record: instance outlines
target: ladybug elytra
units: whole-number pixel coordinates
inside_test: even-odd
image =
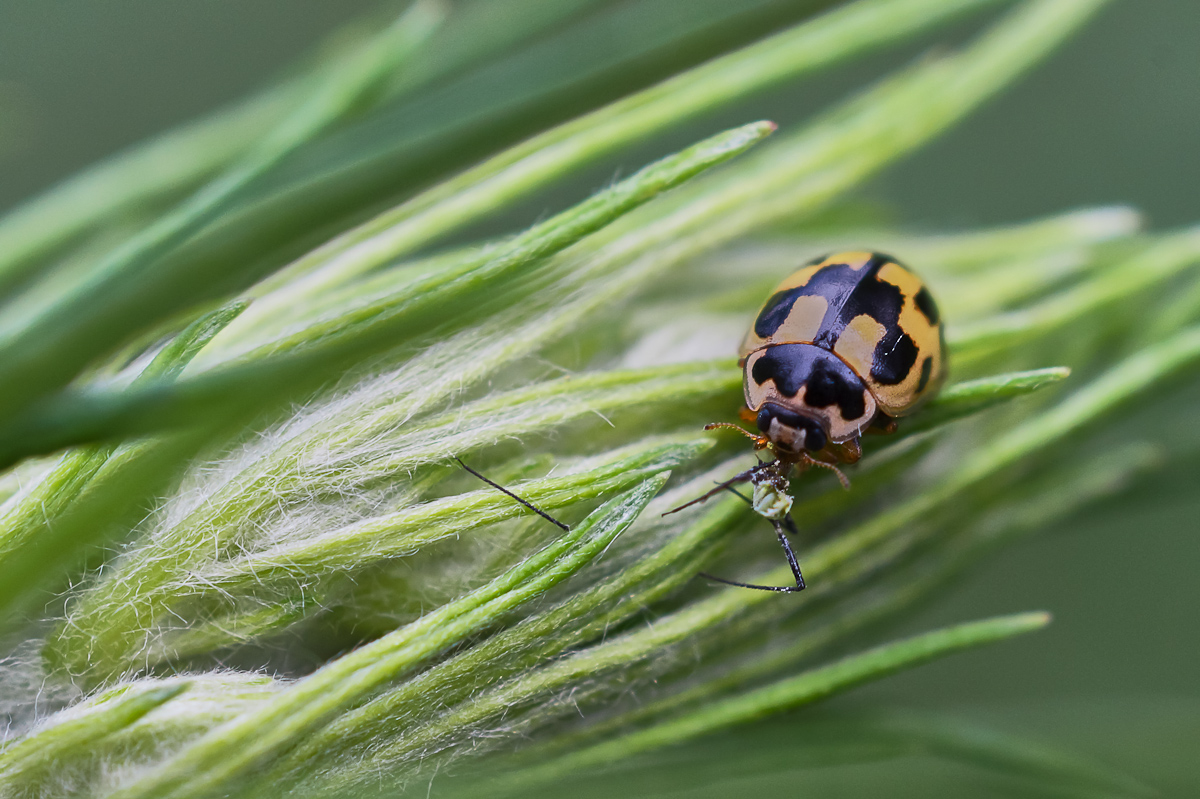
[[[785,592],[802,591],[805,583],[785,532],[797,532],[790,516],[789,474],[816,466],[832,470],[848,486],[837,464],[856,462],[861,456],[860,436],[869,429],[894,432],[897,418],[908,415],[936,393],[946,374],[946,357],[940,313],[931,293],[916,275],[889,255],[853,250],[816,258],[781,281],[760,309],[741,346],[739,364],[743,367],[745,403],[740,416],[757,424],[758,436],[730,423],[713,423],[705,429],[723,427],[737,429],[754,439],[756,450],[768,450],[775,458],[746,471],[675,511],[703,500],[738,483],[750,482],[754,489],[753,508],[773,523],[796,580],[796,586],[760,586],[705,576],[742,587]]]

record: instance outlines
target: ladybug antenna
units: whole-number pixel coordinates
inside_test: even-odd
[[[705,425],[704,430],[708,431],[720,428],[723,429],[730,429],[740,433],[754,441],[756,450],[765,449],[768,445],[769,441],[764,435],[756,435],[735,424],[726,422],[713,422]]]

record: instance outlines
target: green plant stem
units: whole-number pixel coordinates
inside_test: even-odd
[[[1011,399],[1039,391],[1065,380],[1071,375],[1068,367],[1050,367],[1046,368],[993,375],[952,384],[943,389],[929,405],[911,418],[906,418],[901,424],[905,435],[920,433],[981,412]]]
[[[235,592],[302,574],[310,576],[346,570],[360,564],[411,553],[435,541],[458,534],[469,529],[532,513],[496,490],[488,488],[438,500],[368,520],[293,544],[282,544],[205,571],[215,590]],[[521,498],[547,512],[623,490],[655,474],[687,462],[711,446],[709,439],[698,439],[688,443],[639,445],[635,454],[620,453],[592,469],[564,476],[530,481],[507,487]]]

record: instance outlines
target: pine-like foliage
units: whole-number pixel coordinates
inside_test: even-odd
[[[850,194],[864,181],[944,131],[1038,63],[1103,5],[1102,0],[856,0],[815,12],[812,3],[696,3],[692,19],[647,36],[639,25],[673,4],[484,0],[464,4],[416,3],[394,19],[365,20],[257,97],[105,162],[0,220],[0,448],[7,500],[0,512],[0,600],[8,658],[0,687],[11,730],[0,756],[0,796],[146,797],[363,795],[407,789],[469,795],[525,795],[645,752],[803,705],[934,658],[1044,626],[1044,612],[989,619],[891,641],[883,626],[999,544],[1047,525],[1162,461],[1161,442],[1095,422],[1200,364],[1199,231],[1142,233],[1137,213],[1120,207],[1077,210],[1000,229],[930,234],[881,226]],[[758,302],[799,261],[845,246],[893,252],[928,280],[947,318],[952,382],[894,436],[869,439],[848,493],[829,475],[810,474],[795,483],[807,591],[795,597],[723,587],[696,578],[701,571],[781,585],[790,576],[767,524],[732,496],[661,516],[750,462],[745,439],[701,431],[704,422],[736,419],[742,381],[732,353]],[[967,41],[931,52],[787,129],[755,120],[667,154],[666,134],[778,87],[986,9],[993,12]],[[1102,770],[997,742],[952,745],[916,724],[905,729],[975,763],[1055,781],[1123,787]],[[572,205],[546,189],[574,190],[636,147],[652,162]],[[569,525],[563,531],[462,471],[457,457]]]

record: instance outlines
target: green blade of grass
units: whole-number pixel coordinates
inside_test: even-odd
[[[122,778],[111,771],[114,765],[126,770],[136,769],[197,738],[203,731],[230,720],[269,698],[285,684],[261,675],[227,672],[190,674],[185,677],[151,678],[126,683],[86,699],[60,714],[62,720],[37,727],[12,747],[24,750],[20,756],[7,758],[0,752],[0,785],[7,794],[53,796],[65,786],[89,785],[95,795],[101,795]]]
[[[331,531],[326,535],[290,544],[282,544],[209,570],[206,576],[217,590],[243,590],[300,572],[308,576],[345,570],[358,565],[411,552],[436,540],[454,535],[469,526],[480,526],[532,513],[494,489],[483,489],[438,500],[355,524],[350,528]],[[547,512],[617,491],[621,491],[653,474],[689,461],[711,446],[711,439],[698,439],[685,444],[637,444],[632,454],[618,451],[593,468],[560,477],[538,479],[506,486],[520,497]]]
[[[1068,367],[1050,367],[1041,369],[1005,373],[952,384],[943,389],[922,411],[911,419],[905,419],[902,426],[904,434],[916,434],[983,411],[1014,398],[1039,391],[1067,379],[1071,375]]]
[[[336,759],[360,746],[367,746],[399,715],[408,719],[411,734],[403,744],[407,751],[418,751],[425,745],[437,746],[440,725],[421,726],[418,722],[437,716],[454,703],[468,700],[476,685],[472,677],[486,667],[498,679],[535,666],[612,627],[689,580],[745,511],[740,504],[728,501],[708,510],[700,519],[656,551],[630,565],[606,581],[562,603],[401,684],[368,703],[341,716],[276,765],[265,779],[297,781],[312,773],[309,765],[318,752]],[[354,773],[339,775],[340,789],[354,790]],[[380,752],[381,756],[396,757],[391,748]]]

